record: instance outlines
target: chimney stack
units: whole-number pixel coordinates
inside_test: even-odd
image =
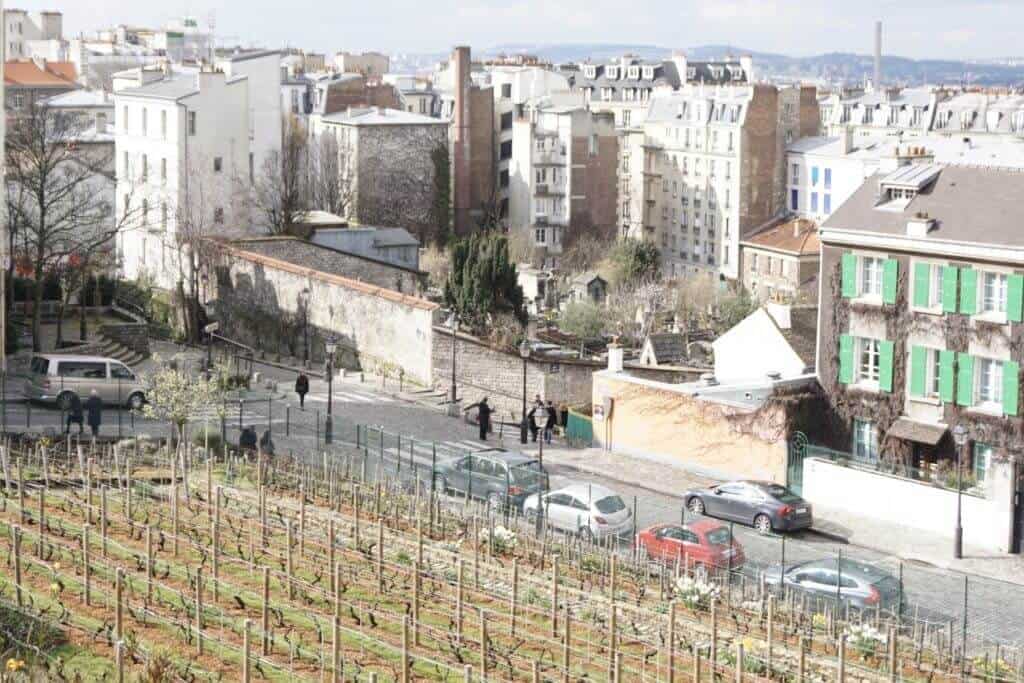
[[[455,99],[452,125],[453,137],[453,190],[454,228],[456,235],[466,234],[471,227],[470,214],[471,207],[470,136],[471,115],[470,108],[471,64],[470,48],[466,46],[457,46],[451,56],[450,65],[454,69],[453,80]]]
[[[882,44],[882,21],[876,21],[875,28],[874,70],[874,79],[873,86],[877,91],[881,86],[881,66]]]

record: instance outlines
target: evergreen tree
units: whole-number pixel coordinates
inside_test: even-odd
[[[453,243],[451,250],[451,268],[444,290],[445,304],[454,310],[462,324],[467,325],[477,334],[486,329],[496,316],[503,314],[511,315],[522,325],[526,325],[527,315],[524,305],[522,289],[518,284],[516,266],[510,261],[507,238],[492,232],[476,233]]]

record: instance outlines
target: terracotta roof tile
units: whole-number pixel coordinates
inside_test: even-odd
[[[52,87],[56,86],[69,87],[76,87],[77,71],[73,62],[45,62],[43,69],[35,62],[31,60],[20,60],[18,61],[7,61],[4,65],[4,84],[34,87]]]
[[[772,225],[744,239],[742,244],[752,246],[786,252],[798,255],[817,254],[820,250],[820,239],[817,225],[814,220],[803,218],[794,218]]]

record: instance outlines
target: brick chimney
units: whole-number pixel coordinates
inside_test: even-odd
[[[471,65],[470,47],[466,46],[457,46],[453,52],[450,61],[450,66],[453,70],[453,77],[455,96],[452,126],[453,138],[453,156],[452,171],[454,180],[453,187],[454,231],[458,235],[466,234],[471,228],[470,213],[471,208],[470,131],[471,113],[470,109]]]

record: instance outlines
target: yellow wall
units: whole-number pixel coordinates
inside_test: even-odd
[[[769,407],[752,414],[700,400],[671,389],[671,385],[656,386],[602,373],[593,375],[593,404],[599,406],[606,395],[615,399],[611,417],[593,422],[594,446],[611,446],[612,451],[649,454],[676,459],[681,463],[739,478],[763,479],[786,483],[786,456],[785,417],[781,408]]]

